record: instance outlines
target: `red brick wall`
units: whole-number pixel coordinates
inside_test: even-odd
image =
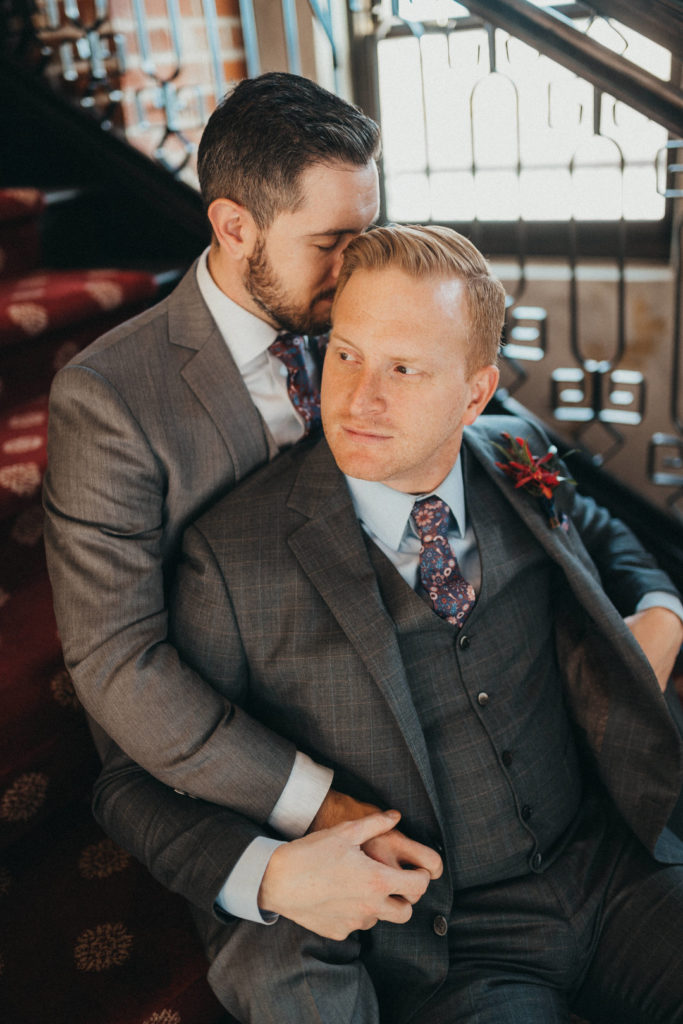
[[[194,146],[198,142],[204,123],[216,104],[216,88],[202,0],[179,0],[180,19],[181,71],[172,83],[182,108],[179,112],[178,123],[183,134]],[[128,141],[152,156],[163,138],[166,119],[164,111],[156,106],[155,79],[145,72],[136,29],[132,0],[110,0],[112,30],[124,36],[127,56],[127,69],[121,84],[123,94],[122,117]],[[215,0],[223,75],[226,89],[247,75],[239,12],[239,0]],[[150,57],[159,80],[166,81],[174,74],[176,67],[166,0],[145,0]],[[184,158],[184,149],[179,140],[171,137],[163,147],[164,156],[176,167]],[[181,175],[194,184],[194,157]],[[148,126],[141,122],[136,102],[137,91]],[[197,92],[201,93],[204,105],[203,117],[197,100]]]

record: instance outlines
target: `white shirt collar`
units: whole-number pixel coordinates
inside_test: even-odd
[[[399,551],[406,531],[415,500],[429,495],[416,495],[404,493],[379,482],[363,480],[346,476],[357,517],[369,532],[393,551]],[[461,459],[458,458],[452,470],[441,484],[427,494],[435,494],[448,504],[456,521],[460,536],[464,536],[466,529],[466,511]]]
[[[240,371],[253,360],[264,353],[275,339],[278,332],[274,327],[242,307],[226,295],[213,280],[208,265],[209,247],[200,256],[197,264],[196,277],[200,292],[208,308]]]

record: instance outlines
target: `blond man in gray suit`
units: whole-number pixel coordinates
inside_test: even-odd
[[[184,656],[223,698],[234,741],[227,810],[172,793],[125,758],[111,760],[98,785],[96,808],[104,827],[196,906],[211,960],[210,982],[239,1021],[513,1024],[568,1022],[571,1006],[605,1020],[663,1024],[683,1022],[683,799],[683,745],[662,693],[683,636],[683,607],[673,585],[624,526],[560,478],[542,431],[520,420],[481,415],[497,384],[496,354],[504,309],[504,292],[471,242],[443,228],[377,228],[349,244],[339,282],[322,384],[323,441],[291,450],[221,501],[186,532],[172,616],[174,638]],[[291,767],[301,753],[330,774],[331,788],[323,800],[303,775],[292,783]],[[273,826],[272,815],[285,794],[300,810],[299,832]]]

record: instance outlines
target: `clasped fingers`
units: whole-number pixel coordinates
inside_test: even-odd
[[[401,868],[399,869],[390,869],[397,883],[393,885],[391,895],[396,897],[400,897],[410,904],[416,904],[424,894],[431,880],[430,872],[423,868]]]
[[[373,911],[377,915],[377,919],[397,923],[406,923],[412,915],[412,908],[423,896],[431,880],[429,872],[424,869],[397,869],[379,865],[375,870],[374,888],[376,893],[377,904]]]
[[[426,869],[432,879],[438,879],[443,874],[443,864],[440,855],[433,849],[407,837],[396,828],[387,833],[373,838],[363,844],[363,850],[371,858],[391,867],[398,868],[419,868]]]

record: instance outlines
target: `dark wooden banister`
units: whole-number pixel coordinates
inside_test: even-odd
[[[565,66],[595,86],[665,127],[676,137],[683,137],[683,92],[617,54],[575,28],[571,21],[556,11],[537,7],[527,0],[466,0],[466,6],[471,13],[521,39],[549,58]],[[594,8],[612,6],[622,8],[624,4],[616,0],[596,0]]]
[[[617,20],[667,49],[677,58],[683,59],[683,5],[680,0],[590,0],[590,8],[597,13]]]

